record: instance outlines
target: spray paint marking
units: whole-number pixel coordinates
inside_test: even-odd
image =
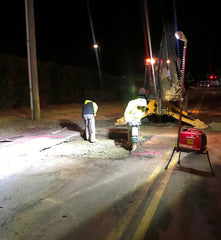
[[[22,140],[20,140],[13,142],[10,144],[6,145],[6,147],[9,147],[15,144],[25,143],[26,142],[34,139],[43,138],[63,138],[60,136],[46,135],[39,135],[34,137],[33,137]]]

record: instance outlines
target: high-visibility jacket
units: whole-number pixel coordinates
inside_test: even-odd
[[[90,100],[85,100],[84,105],[82,112],[82,115],[88,114],[92,114],[96,115],[98,109],[98,105],[94,102]]]
[[[145,112],[145,111],[139,108],[139,103],[140,99],[134,99],[136,100],[131,100],[128,104],[125,111],[124,116],[126,123],[129,123],[135,120],[136,121],[140,122],[140,121],[142,118]]]

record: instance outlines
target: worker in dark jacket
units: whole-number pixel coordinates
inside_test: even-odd
[[[85,129],[86,139],[93,143],[96,142],[96,135],[95,122],[95,118],[98,108],[97,104],[94,102],[90,100],[85,100],[84,105],[82,111],[82,117],[84,118],[85,122]]]

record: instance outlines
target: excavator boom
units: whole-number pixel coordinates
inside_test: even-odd
[[[144,88],[146,93],[148,93],[147,99],[148,101],[147,110],[143,117],[154,115],[167,115],[179,120],[179,116],[180,110],[177,106],[180,101],[181,95],[181,59],[177,56],[176,49],[176,42],[174,32],[174,26],[170,24],[166,24],[163,31],[164,33],[161,42],[160,46],[159,57],[151,59],[146,59],[145,63],[145,67]],[[194,119],[188,115],[188,111],[182,111],[182,121],[193,126],[197,128],[203,129],[208,127],[206,124],[198,119]],[[125,123],[124,116],[123,118],[118,119],[115,125],[124,125]],[[157,92],[154,88],[154,83],[153,79],[156,79]],[[184,93],[184,104],[187,99]]]

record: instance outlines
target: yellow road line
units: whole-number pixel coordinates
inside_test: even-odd
[[[160,186],[155,193],[150,203],[147,208],[143,217],[141,220],[139,225],[133,237],[133,240],[140,240],[144,239],[146,233],[150,225],[158,206],[167,185],[171,176],[172,172],[171,170],[174,168],[177,162],[177,158],[179,157],[177,157],[173,159],[169,166],[170,171],[166,172],[160,182]]]
[[[160,162],[157,166],[154,171],[148,179],[144,182],[145,187],[143,190],[142,194],[136,202],[134,202],[133,207],[130,208],[124,215],[119,222],[112,230],[108,235],[106,239],[107,240],[115,240],[120,239],[128,226],[132,218],[143,201],[150,187],[154,182],[154,181],[159,174],[162,168],[164,168],[166,161],[171,154],[172,152],[172,148],[165,153],[165,154]],[[137,185],[135,189],[132,190],[135,191],[137,187]]]

